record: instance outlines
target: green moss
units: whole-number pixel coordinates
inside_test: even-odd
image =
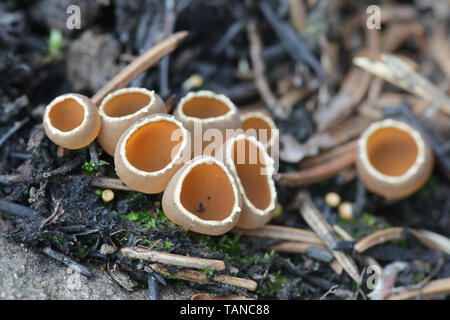
[[[62,242],[62,238],[61,238],[57,236],[52,236],[52,239],[55,243],[60,244]]]
[[[91,174],[96,172],[100,166],[110,165],[110,163],[103,160],[99,160],[98,164],[96,166],[92,160],[88,161],[85,161],[82,166],[82,171],[87,174]]]
[[[48,53],[56,59],[62,59],[63,55],[62,50],[66,45],[67,47],[67,43],[63,38],[61,30],[53,29],[50,32],[47,42],[48,46]]]
[[[278,291],[282,288],[283,282],[283,278],[281,270],[278,271],[272,274],[272,277],[268,277],[265,281],[263,286],[259,286],[256,292],[259,295],[263,297],[271,297],[275,296]]]
[[[419,283],[423,281],[424,279],[423,275],[422,275],[415,273],[414,275],[413,273],[413,278],[416,283]]]
[[[213,274],[213,270],[207,269],[202,270],[203,273],[207,275],[212,275]]]
[[[377,220],[375,216],[366,212],[363,213],[362,219],[367,226],[369,227],[373,227],[375,224]]]
[[[233,237],[229,237],[228,235],[222,235],[217,244],[217,247],[221,250],[231,259],[237,255],[239,251],[243,248],[243,244],[239,242],[240,239],[242,235],[241,233],[235,233]]]
[[[143,193],[137,192],[133,192],[131,198],[138,198],[144,195]]]
[[[171,249],[173,245],[173,243],[169,241],[165,241],[164,244],[165,244],[165,248],[168,250],[172,250]]]
[[[162,225],[173,226],[175,225],[170,221],[167,218],[162,210],[158,210],[158,212],[153,212],[143,210],[131,212],[121,216],[121,217],[130,221],[133,221],[140,227],[145,231],[146,231],[152,228],[160,228]]]
[[[270,253],[268,252],[267,251],[264,255],[264,259],[268,260],[272,257],[275,256],[275,250],[272,249]]]
[[[87,254],[87,249],[86,247],[82,247],[79,252],[79,254],[80,258],[84,258]]]

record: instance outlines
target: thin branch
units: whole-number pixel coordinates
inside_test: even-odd
[[[323,242],[315,233],[310,231],[297,228],[273,225],[267,225],[257,229],[246,230],[237,228],[233,229],[233,231],[242,233],[243,235],[257,237],[261,237],[277,239],[285,240],[302,242],[314,244],[322,244]]]
[[[259,35],[256,22],[255,20],[250,20],[247,28],[250,45],[250,56],[253,68],[255,79],[255,84],[258,90],[261,97],[264,101],[269,109],[271,109],[274,113],[276,110],[277,100],[271,90],[267,80],[264,74],[265,70],[264,63],[262,59],[262,47],[260,35]]]
[[[326,250],[327,249],[325,245],[321,244],[310,243],[296,242],[289,241],[285,241],[273,245],[268,248],[270,250],[275,250],[276,252],[297,253],[304,254],[306,253],[308,248],[313,247],[324,249]]]
[[[150,265],[150,267],[145,267],[144,269],[146,272],[155,271],[159,272],[164,275],[173,276],[180,279],[203,284],[214,284],[215,282],[243,288],[252,291],[256,290],[257,286],[257,282],[248,279],[230,276],[222,275],[214,275],[208,276],[200,271],[192,270],[181,270],[174,273],[170,273],[167,268],[155,263]]]
[[[164,57],[174,51],[183,40],[188,36],[188,32],[184,31],[174,34],[150,49],[146,52],[138,57],[126,67],[102,88],[92,97],[92,101],[98,106],[106,95],[113,91],[124,87],[130,83],[137,76],[158,62]]]
[[[442,92],[432,83],[427,79],[415,71],[406,63],[399,58],[393,55],[383,54],[378,61],[367,57],[362,56],[354,58],[353,63],[363,69],[379,77],[380,77],[394,85],[434,103],[442,109],[446,113],[450,116],[450,99],[446,94]]]
[[[69,267],[74,270],[88,277],[93,277],[93,274],[84,266],[78,263],[61,253],[55,251],[49,247],[43,248],[43,252],[47,255],[61,262]]]
[[[299,210],[301,215],[308,224],[322,239],[325,244],[332,252],[337,261],[341,264],[344,269],[354,281],[358,283],[361,278],[357,267],[352,258],[343,252],[331,250],[338,240],[332,228],[318,210],[312,201],[309,192],[303,191],[298,195],[301,201]]]
[[[91,181],[91,185],[95,187],[107,189],[119,190],[128,191],[136,191],[123,183],[120,179],[114,178],[98,177],[94,177]]]
[[[198,269],[206,269],[219,271],[225,269],[225,265],[224,261],[220,260],[207,259],[194,257],[190,257],[176,254],[163,252],[152,250],[146,250],[135,247],[135,248],[126,247],[121,249],[122,254],[130,258],[138,259],[147,261],[179,266]]]
[[[442,278],[430,282],[421,289],[409,290],[401,293],[389,295],[386,299],[389,300],[405,300],[414,298],[418,297],[434,295],[443,294],[450,294],[450,278]]]
[[[29,121],[29,118],[25,118],[25,119],[15,123],[13,127],[8,130],[1,138],[0,136],[0,148],[4,143],[8,138],[9,138],[16,132],[25,124]]]
[[[357,242],[353,247],[356,252],[361,253],[367,250],[372,247],[383,243],[389,241],[402,239],[403,235],[403,228],[399,227],[395,227],[393,228],[389,228],[375,232],[365,237]]]
[[[277,184],[291,187],[300,186],[304,186],[319,182],[334,176],[340,171],[346,168],[354,165],[356,158],[356,151],[354,150],[340,155],[327,161],[311,167],[290,173],[277,173],[274,177]]]
[[[4,200],[0,200],[0,212],[2,213],[24,218],[30,218],[36,215],[37,213],[33,209]]]

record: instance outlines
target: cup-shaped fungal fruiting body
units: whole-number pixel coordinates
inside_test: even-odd
[[[43,118],[43,123],[46,134],[55,144],[68,149],[80,149],[90,144],[97,136],[101,127],[101,120],[95,105],[90,99],[83,95],[72,93],[59,96],[46,106]]]
[[[163,195],[162,202],[163,209],[167,217],[176,224],[188,230],[203,234],[216,235],[224,234],[235,226],[239,218],[241,210],[241,199],[238,188],[234,179],[225,165],[220,161],[210,156],[198,156],[188,162],[178,170],[168,185]]]
[[[203,91],[191,92],[181,99],[173,115],[184,124],[191,134],[193,152],[194,156],[203,154],[214,155],[216,149],[220,148],[226,140],[227,129],[241,129],[241,122],[237,108],[229,98],[222,94],[216,94],[210,91],[202,90]]]
[[[278,150],[279,137],[279,133],[277,128],[274,122],[268,113],[264,111],[255,110],[242,113],[241,114],[242,127],[246,135],[252,135],[256,137],[259,141],[265,145],[269,154],[273,152],[276,153]]]
[[[225,162],[236,181],[242,198],[242,212],[239,220],[236,226],[245,229],[252,229],[261,227],[267,223],[272,217],[276,206],[276,199],[277,195],[273,179],[274,167],[274,161],[268,154],[265,147],[261,142],[257,141],[255,137],[242,134],[238,134],[227,141],[224,150],[225,154],[223,155]]]
[[[400,199],[408,196],[415,192],[423,186],[431,174],[433,169],[434,159],[432,151],[429,145],[421,133],[410,125],[404,122],[392,119],[387,119],[371,124],[363,133],[359,139],[357,149],[357,168],[359,176],[369,190],[390,200]]]
[[[154,91],[150,91],[144,88],[124,88],[113,92],[106,96],[99,108],[99,113],[102,120],[102,124],[98,139],[102,147],[108,154],[113,155],[117,144],[121,136],[129,126],[141,118],[158,113],[167,113],[167,108],[163,101]]]
[[[163,192],[172,177],[175,173],[184,163],[190,159],[190,136],[188,131],[184,127],[182,123],[170,115],[164,114],[156,114],[141,119],[130,126],[123,134],[119,140],[115,151],[114,158],[116,172],[119,177],[125,184],[134,189],[141,192],[151,194]]]

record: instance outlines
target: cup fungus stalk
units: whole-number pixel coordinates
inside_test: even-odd
[[[428,143],[420,132],[410,125],[402,121],[391,119],[387,119],[372,124],[363,133],[358,141],[356,162],[359,175],[361,179],[369,190],[389,200],[396,200],[409,196],[418,190],[426,183],[432,172],[434,163],[434,159],[432,151]]]
[[[90,144],[97,136],[101,127],[101,120],[96,105],[87,97],[79,94],[69,93],[57,97],[51,102],[47,106],[44,113],[43,120],[44,129],[49,139],[59,146],[69,149],[80,149]]]
[[[176,224],[188,230],[209,235],[218,235],[223,234],[230,230],[236,225],[241,213],[241,197],[236,183],[229,170],[224,163],[210,156],[198,156],[189,161],[181,168],[176,173],[168,185],[163,195],[162,202],[163,209],[167,217]]]
[[[276,207],[276,199],[277,195],[273,178],[274,168],[274,160],[267,154],[265,146],[254,137],[242,134],[238,134],[227,141],[224,151],[224,159],[232,174],[235,179],[242,197],[242,214],[236,226],[243,229],[253,229],[262,227],[271,219]]]
[[[144,88],[123,88],[108,94],[102,102],[98,110],[102,120],[102,124],[98,139],[101,146],[108,154],[113,155],[117,144],[121,136],[129,126],[141,118],[158,113],[167,113],[167,108],[163,101],[154,91],[150,91]]]
[[[131,188],[140,192],[151,194],[160,193],[164,190],[172,177],[175,173],[184,163],[190,159],[190,133],[184,128],[183,124],[170,115],[160,114],[156,114],[141,119],[131,125],[123,134],[119,140],[115,152],[114,158],[116,173],[123,182]]]

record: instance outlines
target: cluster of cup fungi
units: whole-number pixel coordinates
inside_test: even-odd
[[[164,102],[155,92],[142,88],[122,88],[111,92],[97,103],[85,96],[73,93],[65,94],[54,99],[46,108],[43,121],[46,134],[55,144],[68,149],[79,149],[87,146],[97,138],[103,149],[114,158],[115,169],[118,176],[128,187],[143,193],[154,194],[163,192],[162,207],[167,217],[176,224],[191,231],[212,235],[220,235],[234,228],[251,229],[262,227],[271,219],[276,207],[277,196],[273,175],[275,170],[272,150],[277,149],[278,135],[274,122],[265,111],[240,112],[230,99],[223,95],[204,90],[190,93],[180,100],[174,112],[170,115]],[[432,150],[421,133],[405,122],[393,119],[386,119],[374,123],[363,132],[357,146],[357,170],[361,179],[369,190],[388,199],[400,199],[417,191],[429,179],[434,163]],[[216,154],[193,154],[190,147],[200,140],[202,153],[205,149],[203,138],[195,135],[195,126],[200,126],[203,132],[208,129],[215,129],[222,133],[229,129],[243,129],[244,133],[238,133],[225,140]],[[263,140],[257,135],[244,134],[253,128],[257,133],[262,129],[270,133]],[[249,149],[257,150],[257,158],[250,162]],[[240,152],[245,155],[237,160]]]
[[[225,134],[226,129],[241,129],[244,121],[248,129],[252,124],[257,129],[263,127],[268,130],[274,129],[274,124],[261,112],[247,112],[242,120],[236,106],[226,96],[205,90],[189,93],[180,101],[173,115],[167,114],[167,107],[157,93],[143,88],[123,88],[112,92],[103,99],[98,109],[90,99],[78,94],[65,94],[54,99],[46,108],[44,115],[44,126],[47,136],[59,146],[70,149],[78,149],[87,146],[97,138],[103,149],[114,158],[115,169],[118,176],[128,187],[143,193],[154,194],[163,192],[162,207],[168,218],[180,226],[195,232],[214,235],[223,234],[236,226],[248,229],[261,227],[271,219],[276,203],[276,191],[273,179],[273,161],[267,151],[267,147],[254,136],[241,133],[234,135],[223,144],[219,155],[200,154],[192,157],[191,146],[199,138],[194,133],[195,124],[201,126],[203,132],[208,129],[217,129]],[[249,155],[252,148],[257,151],[256,161],[251,161]],[[241,162],[237,158],[241,150],[245,154]]]

